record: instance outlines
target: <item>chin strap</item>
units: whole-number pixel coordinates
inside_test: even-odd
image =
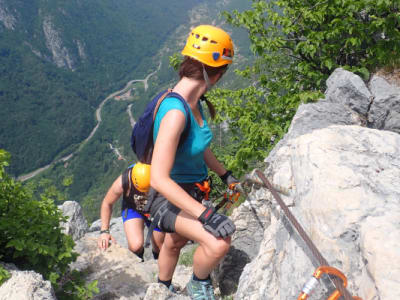
[[[205,69],[204,64],[202,64],[203,70],[203,76],[206,83],[207,89],[207,91],[211,90],[213,86],[210,81],[209,77]]]

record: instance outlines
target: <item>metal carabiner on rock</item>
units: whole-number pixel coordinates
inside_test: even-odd
[[[347,278],[342,272],[335,268],[330,266],[319,266],[315,271],[313,275],[310,279],[304,286],[301,293],[297,299],[298,300],[304,300],[308,299],[309,296],[319,281],[323,274],[326,274],[336,276],[336,277],[341,279],[342,281],[343,286],[346,287],[347,285]],[[339,290],[335,290],[327,299],[328,300],[338,300],[341,295],[341,294]],[[363,300],[357,296],[353,296],[353,299],[358,300]]]

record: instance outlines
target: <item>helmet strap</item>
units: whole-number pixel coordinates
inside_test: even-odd
[[[206,83],[207,88],[206,91],[207,91],[211,90],[213,86],[210,81],[209,77],[205,69],[204,64],[202,64],[203,70],[203,76]]]

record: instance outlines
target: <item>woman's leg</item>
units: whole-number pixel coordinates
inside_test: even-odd
[[[131,218],[133,219],[126,220],[124,223],[124,228],[126,235],[129,250],[135,253],[135,254],[140,253],[141,253],[143,249],[144,239],[143,228],[144,230],[144,220],[140,218]]]
[[[215,237],[204,229],[202,224],[196,219],[184,212],[180,212],[176,219],[175,225],[175,229],[178,234],[188,239],[196,241],[199,245],[194,253],[193,262],[193,272],[196,277],[202,279],[206,279],[214,268],[229,250],[231,241],[230,237],[224,239]]]
[[[151,238],[152,242],[152,248],[153,252],[155,252],[159,253],[162,245],[164,241],[165,235],[165,234],[166,233],[155,230],[154,230]]]
[[[158,260],[159,272],[159,279],[163,281],[168,281],[172,280],[173,275],[179,256],[181,248],[187,243],[187,239],[175,233],[167,233],[165,236],[163,245],[162,246]]]

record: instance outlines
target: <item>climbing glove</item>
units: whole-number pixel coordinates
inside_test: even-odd
[[[231,235],[235,232],[236,228],[234,224],[227,216],[220,214],[216,212],[214,207],[207,207],[203,213],[202,213],[198,219],[203,225],[205,229],[216,237],[220,237],[225,238]]]
[[[230,170],[229,170],[224,174],[220,176],[220,177],[223,182],[229,186],[232,184],[236,184],[239,183],[239,180],[235,178]]]

